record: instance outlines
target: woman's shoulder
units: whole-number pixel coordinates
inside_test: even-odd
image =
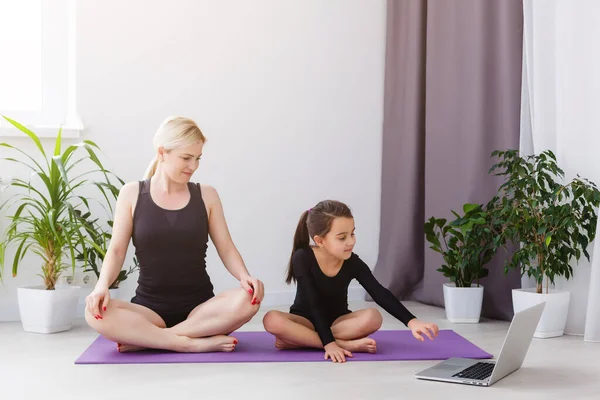
[[[218,199],[218,193],[216,189],[216,188],[211,185],[207,184],[204,184],[196,182],[197,183],[192,183],[196,186],[199,187],[201,193],[204,199],[207,200]]]
[[[140,189],[140,181],[133,181],[124,184],[120,189],[117,201],[125,204],[134,210],[136,205]]]
[[[138,181],[132,181],[124,184],[121,188],[119,192],[119,197],[123,197],[127,199],[131,199],[137,197],[139,190],[140,182]]]

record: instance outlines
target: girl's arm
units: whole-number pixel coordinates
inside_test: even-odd
[[[389,313],[407,326],[411,320],[416,318],[391,292],[377,281],[369,268],[357,255],[353,254],[354,261],[353,264],[355,266],[356,272],[355,276],[357,280],[369,294],[377,304],[383,308]]]
[[[355,254],[353,254],[354,261],[353,264],[356,268],[355,277],[375,301],[380,306],[393,316],[405,324],[411,330],[413,335],[418,340],[425,341],[421,334],[426,335],[429,339],[433,340],[434,336],[437,336],[439,329],[437,325],[420,321],[411,313],[404,306],[389,290],[381,285],[375,278],[367,265]]]
[[[292,269],[297,282],[297,290],[304,294],[303,298],[308,301],[309,311],[313,317],[315,328],[322,342],[323,346],[335,341],[331,328],[326,321],[321,310],[322,305],[318,302],[318,296],[312,275],[310,271],[310,261],[307,259],[304,248],[295,252],[292,258]]]

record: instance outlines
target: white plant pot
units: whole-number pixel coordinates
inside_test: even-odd
[[[21,320],[23,328],[26,332],[43,333],[52,333],[64,331],[71,329],[73,320],[75,316],[78,301],[80,293],[80,287],[76,286],[66,287],[61,287],[54,290],[45,290],[45,286],[36,286],[32,287],[22,287],[18,288],[18,301]]]
[[[119,299],[120,292],[120,288],[117,288],[113,289],[109,289],[110,299]]]
[[[479,323],[483,299],[484,287],[473,284],[471,287],[456,287],[454,283],[444,283],[443,288],[444,303],[445,303],[446,318],[453,323]]]
[[[533,337],[540,338],[548,338],[562,336],[565,328],[568,312],[570,297],[570,292],[553,289],[549,289],[549,294],[544,287],[543,294],[536,293],[536,288],[527,288],[523,289],[512,289],[513,309],[515,313],[545,301],[546,305]]]

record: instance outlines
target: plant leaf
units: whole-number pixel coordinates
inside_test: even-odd
[[[21,124],[5,116],[4,117],[5,119],[14,126],[32,139],[36,145],[38,149],[44,157],[45,159],[46,155],[40,140],[37,135],[27,128]]]

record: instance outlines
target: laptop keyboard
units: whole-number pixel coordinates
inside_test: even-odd
[[[477,363],[457,373],[452,377],[457,377],[466,379],[483,380],[489,378],[494,368],[495,364],[493,363],[481,362],[477,362]]]

